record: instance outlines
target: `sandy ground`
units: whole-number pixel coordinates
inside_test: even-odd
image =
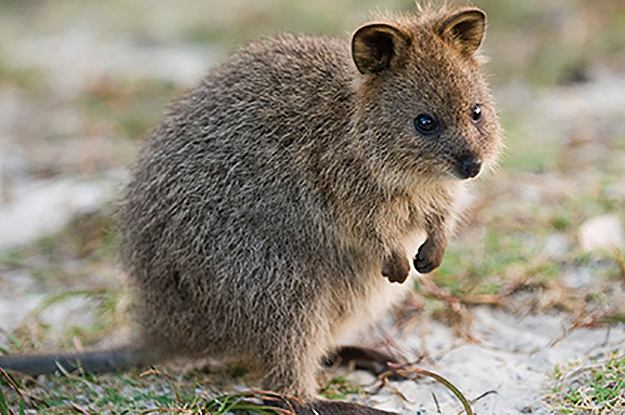
[[[499,415],[510,414],[550,414],[550,410],[542,401],[546,384],[556,365],[571,360],[581,360],[622,347],[625,342],[625,327],[597,329],[578,329],[570,333],[566,332],[572,321],[565,315],[551,314],[518,316],[488,307],[479,307],[472,310],[474,321],[474,334],[478,342],[464,342],[455,337],[447,326],[432,321],[424,333],[417,329],[399,343],[403,348],[421,351],[422,339],[426,339],[431,362],[421,362],[418,367],[431,370],[442,375],[458,387],[469,400],[491,392],[473,404],[474,413]],[[459,413],[462,407],[458,400],[442,386],[434,384],[424,387],[423,383],[404,382],[393,384],[408,401],[401,399],[385,388],[370,399],[378,408],[399,410],[407,414],[450,414]],[[374,383],[374,379],[366,373],[359,372],[355,375],[361,383]]]

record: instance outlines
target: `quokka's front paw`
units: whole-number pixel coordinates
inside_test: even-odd
[[[428,238],[423,245],[419,249],[417,254],[414,259],[414,268],[420,273],[424,274],[432,271],[441,265],[446,246],[437,245]]]
[[[382,275],[392,282],[402,283],[406,281],[410,271],[410,265],[406,255],[398,250],[394,250],[384,261],[382,268]]]

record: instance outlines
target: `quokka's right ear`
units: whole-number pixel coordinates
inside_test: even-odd
[[[438,30],[441,37],[453,42],[457,42],[463,53],[469,56],[473,55],[479,47],[483,40],[486,28],[486,15],[482,10],[475,8],[468,8],[448,17],[441,23]]]
[[[398,28],[386,23],[374,23],[363,26],[356,31],[352,38],[352,56],[357,68],[362,74],[375,73],[381,72],[390,68],[393,63],[406,49],[410,44],[410,38],[402,31]]]

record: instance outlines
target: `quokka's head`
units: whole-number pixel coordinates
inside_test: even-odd
[[[474,178],[483,170],[493,165],[501,145],[500,130],[492,94],[480,66],[482,59],[477,51],[485,35],[485,13],[476,8],[444,9],[436,11],[420,9],[416,15],[408,15],[367,24],[356,31],[352,39],[352,56],[357,69],[356,86],[361,98],[355,127],[372,166],[387,180],[392,180],[399,186],[407,186],[423,180],[464,180]]]

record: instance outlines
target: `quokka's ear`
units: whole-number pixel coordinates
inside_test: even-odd
[[[486,24],[486,15],[482,10],[475,8],[463,10],[444,19],[439,27],[438,32],[443,39],[449,40],[457,43],[464,54],[471,56],[476,52],[483,40],[485,34]]]
[[[411,43],[410,38],[400,29],[391,25],[383,23],[372,23],[364,26],[357,30],[352,38],[352,56],[357,68],[362,74],[377,73],[387,70],[406,49]]]

